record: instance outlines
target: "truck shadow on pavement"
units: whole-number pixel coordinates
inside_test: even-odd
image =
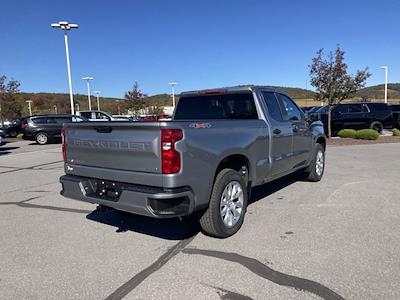
[[[116,232],[123,232],[132,231],[171,240],[181,240],[189,238],[200,232],[200,227],[194,218],[186,218],[180,219],[176,218],[168,219],[158,219],[137,215],[127,213],[110,209],[104,212],[96,210],[86,216],[90,220],[113,226],[117,228]]]
[[[299,181],[303,181],[303,178],[301,172],[296,172],[286,176],[267,183],[253,188],[251,194],[251,196],[248,202],[248,206],[258,201],[263,199],[276,192],[283,189],[288,186],[294,183]]]
[[[170,240],[181,240],[189,238],[195,235],[201,231],[198,221],[195,217],[189,217],[180,219],[176,218],[168,219],[157,219],[123,212],[111,209],[104,211],[98,211],[96,210],[87,215],[87,219],[115,227],[117,228],[116,232],[125,232],[130,231],[137,232]],[[249,201],[249,205],[258,201],[290,185],[295,182],[302,180],[300,175],[295,173],[285,177],[257,187],[253,189],[251,197]]]

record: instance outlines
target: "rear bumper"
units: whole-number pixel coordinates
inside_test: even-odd
[[[139,185],[108,181],[107,182],[97,179],[70,175],[66,175],[59,178],[62,185],[61,195],[65,197],[86,202],[107,206],[119,210],[141,215],[158,218],[168,218],[189,215],[195,210],[193,191],[188,187],[184,187],[169,189]],[[109,198],[103,191],[105,186],[115,186],[115,190],[109,191],[113,196]]]

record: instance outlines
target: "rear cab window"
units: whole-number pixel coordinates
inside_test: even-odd
[[[252,92],[246,92],[244,93],[239,93],[207,95],[192,95],[182,96],[179,101],[174,117],[174,120],[193,120],[212,119],[219,120],[217,119],[243,120],[258,119],[258,116]]]

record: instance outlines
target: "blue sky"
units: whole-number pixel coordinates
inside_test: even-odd
[[[178,81],[177,91],[217,87],[249,83],[300,87],[305,88],[308,78],[308,65],[318,48],[333,50],[338,43],[345,50],[350,72],[368,66],[372,74],[367,85],[382,83],[384,76],[380,66],[389,65],[389,82],[400,82],[400,54],[399,23],[400,1],[325,1],[321,0],[285,1],[252,1],[204,0],[200,1],[104,0],[35,1],[1,0],[0,5],[0,73],[21,81],[21,91],[68,92],[68,86],[63,36],[62,31],[50,28],[50,23],[65,20],[79,24],[79,30],[69,31],[73,85],[73,92],[86,94],[86,87],[81,77],[89,75],[95,78],[92,84],[92,90],[101,90],[103,95],[121,97],[137,80],[143,92],[150,94],[169,93],[168,81]]]

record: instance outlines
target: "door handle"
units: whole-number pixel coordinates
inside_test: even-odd
[[[281,132],[281,130],[277,128],[273,130],[273,133],[277,135],[279,135]]]
[[[293,132],[298,132],[299,130],[298,126],[296,125],[292,125],[292,128]]]

